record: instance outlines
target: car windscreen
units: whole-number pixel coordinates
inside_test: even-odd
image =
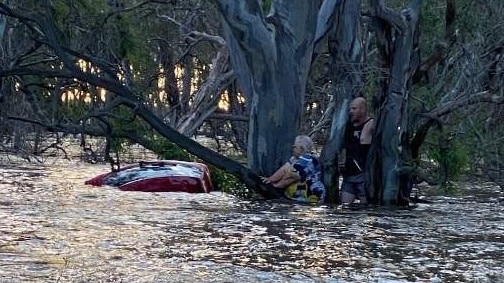
[[[181,176],[201,178],[203,173],[202,170],[196,167],[180,165],[174,166],[151,166],[137,167],[131,168],[121,171],[116,172],[105,178],[103,182],[105,185],[114,186],[120,186],[129,182],[144,179],[173,176]]]

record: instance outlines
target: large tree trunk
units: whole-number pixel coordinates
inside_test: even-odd
[[[380,106],[374,142],[371,151],[371,194],[375,201],[387,205],[403,204],[405,196],[401,194],[407,190],[410,169],[411,151],[409,150],[408,115],[408,103],[412,77],[419,63],[418,40],[418,24],[422,0],[412,0],[408,7],[399,12],[393,11],[384,6],[383,0],[373,0],[372,5],[376,19],[376,31],[383,69],[387,74],[382,81],[382,93],[378,99]]]
[[[272,14],[265,19],[259,1],[255,0],[242,1],[230,0],[217,0],[218,8],[223,17],[225,33],[230,51],[232,63],[240,84],[245,94],[250,110],[250,120],[247,155],[250,168],[264,174],[271,174],[284,162],[291,152],[291,144],[300,126],[302,115],[305,86],[311,60],[316,28],[317,13],[319,1],[293,0],[278,0],[273,3]]]
[[[331,106],[334,111],[332,115],[332,123],[327,142],[321,153],[321,162],[323,169],[324,183],[328,190],[328,202],[336,204],[339,200],[339,174],[338,167],[339,153],[342,147],[344,131],[347,119],[348,109],[348,104],[352,97],[358,96],[362,86],[361,72],[362,48],[360,36],[360,0],[345,0],[341,2],[339,9],[335,9],[337,14],[334,20],[335,25],[330,32],[328,44],[331,57],[331,80],[333,83]]]

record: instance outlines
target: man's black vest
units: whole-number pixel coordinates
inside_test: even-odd
[[[370,146],[369,144],[361,144],[360,140],[363,128],[372,118],[368,118],[364,123],[358,126],[353,126],[351,122],[348,122],[345,130],[344,143],[344,147],[346,150],[345,169],[343,172],[343,176],[354,176],[363,173],[365,169],[367,156]]]

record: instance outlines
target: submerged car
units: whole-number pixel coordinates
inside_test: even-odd
[[[174,160],[158,160],[154,161],[141,161],[137,164],[127,166],[115,171],[99,175],[89,180],[85,181],[86,185],[101,186],[105,185],[117,187],[121,190],[126,191],[165,192],[207,193],[213,190],[209,169],[205,164],[194,162],[190,162]]]

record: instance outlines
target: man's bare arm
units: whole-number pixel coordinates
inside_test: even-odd
[[[365,124],[362,130],[360,141],[361,144],[371,144],[373,132],[374,124],[374,119],[372,119]]]

